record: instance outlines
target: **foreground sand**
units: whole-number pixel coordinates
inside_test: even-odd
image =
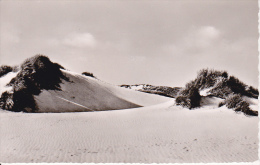
[[[208,162],[250,162],[258,160],[258,117],[247,117],[242,114],[235,114],[232,110],[228,110],[224,107],[216,109],[211,109],[208,107],[191,111],[179,107],[173,106],[174,100],[169,102],[153,106],[132,109],[112,111],[90,112],[68,113],[40,113],[36,114],[7,112],[2,110],[0,112],[0,130],[1,134],[0,143],[0,150],[1,162],[97,162],[157,163]]]

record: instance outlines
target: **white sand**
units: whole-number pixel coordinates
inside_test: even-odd
[[[247,117],[242,114],[237,114],[223,106],[222,108],[210,109],[205,108],[193,110],[184,109],[173,105],[175,100],[157,105],[140,108],[115,111],[86,112],[74,113],[39,113],[35,114],[25,113],[15,113],[0,110],[0,129],[1,133],[0,150],[1,162],[96,162],[102,162],[153,163],[212,162],[248,162],[258,160],[258,117]]]
[[[247,117],[241,113],[237,114],[226,107],[216,108],[221,99],[210,97],[202,97],[203,108],[192,110],[185,109],[174,105],[174,99],[118,87],[95,79],[67,71],[63,71],[73,82],[62,81],[61,91],[45,90],[38,96],[34,97],[41,112],[68,112],[66,113],[17,113],[0,110],[0,162],[6,163],[49,162],[75,162],[80,163],[85,162],[106,163],[110,162],[117,163],[121,162],[130,163],[161,163],[238,162],[250,162],[258,160],[258,117]],[[257,106],[257,99],[248,99],[253,106]],[[123,109],[114,111],[99,111],[108,109]],[[74,112],[70,113],[67,111],[93,111],[91,112]],[[139,108],[134,107],[146,106]]]
[[[133,108],[152,105],[164,102],[171,100],[171,99],[166,97],[140,92],[133,90],[120,87],[106,83],[91,77],[81,75],[70,71],[62,70],[65,76],[69,78],[70,82],[63,80],[61,86],[61,90],[44,90],[38,95],[40,96],[35,96],[36,103],[39,109],[38,113],[39,112],[70,112],[91,111],[114,110],[120,109]]]
[[[9,86],[5,86],[13,79],[11,78],[17,77],[15,76],[19,73],[17,72],[10,72],[0,78],[0,96],[3,92],[7,91],[11,91],[12,89],[13,88]]]
[[[251,98],[244,96],[243,99],[249,103],[249,106],[252,110],[257,111],[259,110],[258,103],[259,103],[258,99]]]

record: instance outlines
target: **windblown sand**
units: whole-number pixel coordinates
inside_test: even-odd
[[[68,81],[63,80],[60,86],[60,90],[44,90],[38,95],[34,97],[38,108],[37,112],[74,112],[91,111],[114,110],[126,109],[130,108],[134,108],[153,105],[165,102],[172,100],[169,98],[145,93],[119,87],[115,85],[109,84],[100,80],[91,77],[85,76],[66,70],[62,70],[63,74],[70,80]]]
[[[67,113],[17,113],[0,110],[0,152],[1,162],[79,162],[99,162],[156,163],[223,162],[250,162],[258,160],[258,117],[247,117],[242,114],[236,114],[233,110],[228,110],[225,106],[221,108],[211,108],[207,107],[199,109],[193,110],[184,109],[180,107],[173,106],[174,100],[161,104],[139,108],[122,110],[110,111]]]

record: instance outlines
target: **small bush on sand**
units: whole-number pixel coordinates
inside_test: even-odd
[[[243,101],[242,96],[239,94],[231,94],[226,98],[225,103],[227,107],[228,108],[233,109],[231,108],[236,108],[238,104],[242,101]]]
[[[51,62],[48,57],[41,55],[37,55],[33,57],[26,59],[22,65],[21,64],[20,70],[15,78],[12,79],[8,85],[13,88],[13,92],[12,96],[13,102],[12,111],[20,111],[33,112],[37,109],[33,95],[38,95],[42,89],[51,90],[60,90],[60,84],[62,79],[67,80],[68,82],[68,78],[63,75],[60,69],[64,67],[56,63]],[[1,96],[1,100],[6,102],[5,95]],[[1,105],[6,109],[5,103]]]
[[[234,109],[236,112],[240,111],[244,113],[245,115],[254,116],[258,116],[258,111],[254,111],[250,109],[249,104],[249,103],[245,101],[242,101],[238,103],[236,108]]]
[[[200,106],[200,103],[201,97],[199,93],[198,88],[194,87],[189,87],[191,88],[186,88],[180,91],[177,97],[176,98],[176,104],[178,105],[182,105],[180,106],[186,107],[190,109],[195,108]]]
[[[242,82],[237,78],[233,76],[229,76],[226,71],[219,71],[211,69],[212,70],[206,69],[201,69],[198,73],[196,78],[186,84],[184,89],[179,92],[176,100],[176,104],[184,106],[191,108],[198,107],[199,105],[200,96],[199,91],[204,89],[208,89],[207,94],[213,96],[221,98],[226,100],[218,104],[219,108],[220,107],[226,104],[227,108],[234,109],[237,111],[241,111],[248,115],[256,115],[258,112],[251,110],[245,101],[243,101],[242,96],[246,96],[250,97],[257,98],[259,94],[258,89],[251,87],[253,86],[248,86]]]
[[[237,78],[233,76],[230,76],[227,82],[227,84],[235,94],[236,93],[243,95],[246,95],[246,91],[245,88],[246,90],[246,85]]]
[[[249,103],[243,100],[242,96],[239,94],[230,94],[226,99],[224,103],[227,107],[227,108],[232,109],[234,109],[235,112],[242,112],[246,115],[254,116],[258,116],[258,112],[256,111],[251,110],[249,106]]]
[[[8,110],[13,110],[14,103],[13,98],[13,94],[11,93],[6,92],[2,93],[2,94],[0,98],[0,108]]]
[[[184,96],[178,96],[176,99],[176,103],[177,105],[181,105],[183,107],[190,108],[191,107],[190,100],[190,99]]]
[[[88,72],[84,72],[81,74],[87,76],[91,77],[96,78],[93,74],[93,73]]]
[[[222,101],[220,103],[219,101],[218,107],[221,107],[225,105],[225,103],[226,102]]]
[[[7,74],[8,73],[13,71],[13,68],[11,66],[3,65],[1,66],[0,67],[0,77],[1,77]]]
[[[251,86],[248,87],[247,85],[246,90],[246,94],[249,98],[250,97],[258,99],[259,93],[258,89],[255,88]]]
[[[201,89],[208,88],[214,86],[214,84],[218,81],[216,80],[220,77],[227,78],[228,76],[227,72],[225,71],[219,71],[212,69],[203,69],[198,72],[197,77],[194,81],[195,84],[197,88]]]

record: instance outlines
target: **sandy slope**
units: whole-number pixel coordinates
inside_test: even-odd
[[[247,117],[242,114],[237,114],[223,106],[217,109],[204,108],[195,110],[190,110],[179,107],[173,106],[175,100],[156,105],[139,108],[116,111],[85,112],[75,113],[39,113],[35,114],[25,113],[16,113],[4,111],[0,111],[0,129],[1,133],[0,146],[0,150],[1,162],[130,162],[143,162],[147,163],[158,162],[173,162],[245,162],[258,160],[258,117]]]
[[[86,111],[90,111],[113,110],[120,109],[133,108],[145,106],[152,105],[168,101],[171,99],[169,98],[145,93],[123,88],[100,81],[91,77],[81,75],[70,71],[62,70],[65,76],[69,78],[70,82],[63,80],[61,86],[61,90],[43,90],[39,96],[35,96],[36,103],[39,109],[38,112],[67,112]]]

